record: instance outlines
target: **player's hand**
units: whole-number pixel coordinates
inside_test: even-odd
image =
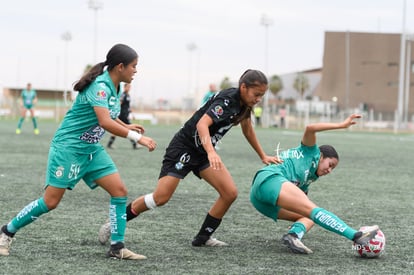
[[[279,158],[276,156],[270,156],[266,155],[262,160],[263,163],[267,165],[272,163],[274,164],[278,164],[283,163],[283,160]]]
[[[138,143],[148,148],[149,151],[151,152],[155,150],[157,146],[156,142],[151,138],[150,137],[142,136]]]
[[[219,170],[223,169],[223,165],[222,161],[220,157],[216,152],[217,151],[213,151],[209,153],[208,154],[208,159],[211,167],[215,170]]]
[[[127,128],[131,130],[137,131],[138,133],[143,134],[145,133],[145,130],[143,126],[138,124],[130,124],[126,126],[128,127]]]
[[[343,121],[344,128],[347,128],[357,123],[357,122],[353,120],[356,119],[363,117],[359,114],[351,114],[348,118]]]

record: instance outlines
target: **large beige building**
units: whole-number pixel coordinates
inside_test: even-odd
[[[319,86],[315,95],[319,96],[321,100],[336,100],[340,110],[344,110],[363,107],[366,111],[373,110],[376,115],[381,114],[383,119],[393,120],[395,112],[398,108],[399,81],[400,61],[400,52],[401,34],[374,33],[340,32],[326,32],[323,61],[322,78]],[[409,96],[408,107],[404,111],[410,121],[414,111],[414,96]],[[409,63],[409,75],[412,83],[414,80],[412,71],[413,55],[414,48],[410,54]],[[409,51],[412,46],[407,43],[413,43],[407,41],[406,48]],[[403,105],[405,108],[406,104],[404,101]]]

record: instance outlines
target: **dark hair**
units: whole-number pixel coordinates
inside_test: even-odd
[[[93,82],[96,78],[98,76],[102,74],[106,65],[108,71],[112,70],[116,65],[122,64],[127,65],[134,61],[138,56],[135,50],[126,45],[122,44],[116,44],[111,48],[107,54],[105,62],[101,62],[92,67],[87,73],[83,75],[81,79],[74,84],[74,90],[81,92]]]
[[[268,81],[266,75],[260,71],[258,70],[247,69],[242,75],[239,80],[239,90],[243,83],[245,84],[247,88],[255,87],[257,86],[264,85],[268,85]],[[234,126],[238,124],[243,120],[250,117],[252,112],[252,108],[248,106],[244,105],[243,104],[240,114],[234,117],[233,122]]]
[[[323,156],[321,157],[326,158],[337,158],[335,159],[339,160],[339,157],[337,152],[333,146],[329,145],[320,145],[319,148]]]

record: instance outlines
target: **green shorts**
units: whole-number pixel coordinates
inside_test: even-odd
[[[46,179],[46,186],[50,185],[59,188],[63,188],[72,190],[81,179],[92,189],[96,188],[98,186],[94,181],[108,175],[113,174],[118,172],[116,167],[113,161],[103,147],[98,149],[97,151],[91,154],[81,154],[72,150],[68,150],[64,148],[58,148],[51,145],[49,152]]]
[[[284,182],[289,182],[286,178],[281,175],[275,174],[270,174],[264,171],[260,171],[255,175],[251,189],[250,196],[250,200],[253,205],[259,212],[268,217],[276,221],[278,217],[278,213],[280,209],[276,204],[281,188],[281,187]]]

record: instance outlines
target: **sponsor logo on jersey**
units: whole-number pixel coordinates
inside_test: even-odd
[[[224,111],[223,112],[223,108],[219,105],[217,105],[217,107],[216,105],[212,111],[214,115],[218,118],[222,115]]]
[[[96,95],[96,99],[99,100],[104,100],[106,97],[107,96],[105,91],[103,90],[99,90]]]

